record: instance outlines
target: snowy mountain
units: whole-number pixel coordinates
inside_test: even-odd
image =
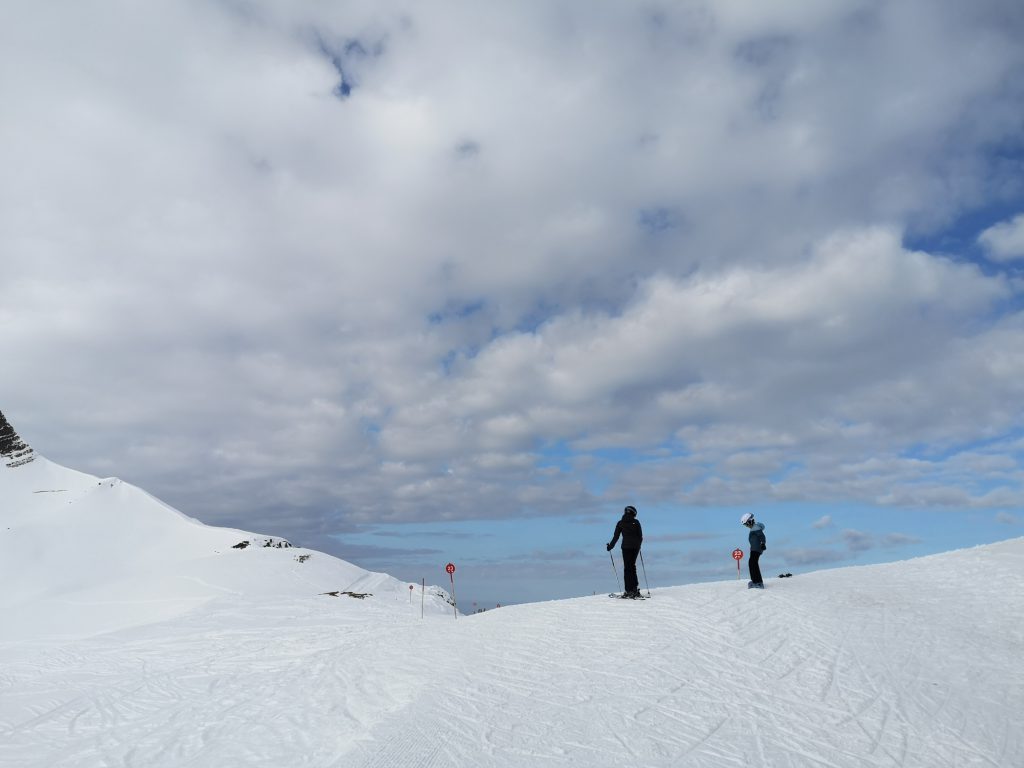
[[[657,589],[646,602],[593,597],[514,606],[455,619],[442,598],[429,596],[424,619],[404,583],[266,536],[203,526],[128,484],[67,470],[33,453],[33,461],[0,467],[0,766],[23,768],[298,766],[365,768],[520,766],[654,767],[791,766],[935,768],[1024,766],[1024,620],[1024,539],[891,564],[831,570],[769,581],[763,593],[735,581]],[[374,596],[353,600],[343,591]]]
[[[187,516],[132,485],[115,478],[100,478],[62,467],[31,451],[0,413],[0,584],[0,611],[6,618],[0,629],[0,641],[83,636],[174,617],[212,600],[308,599],[328,592],[364,594],[372,593],[374,600],[401,604],[409,612],[409,585],[384,574],[370,572],[327,554],[295,547],[283,539],[232,529],[207,526]],[[445,591],[433,586],[425,597],[424,611],[452,613]]]

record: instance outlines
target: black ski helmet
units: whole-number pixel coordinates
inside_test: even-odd
[[[625,507],[624,512],[625,516],[626,515],[635,517],[637,515],[637,511],[635,507],[631,505]]]

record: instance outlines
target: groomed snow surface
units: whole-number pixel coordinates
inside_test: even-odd
[[[0,467],[0,616],[0,767],[329,766],[348,768],[523,766],[889,766],[1018,768],[1024,765],[1024,539],[893,564],[825,571],[769,581],[763,593],[736,581],[656,589],[648,602],[597,597],[509,607],[455,619],[440,589],[429,588],[422,619],[419,589],[314,551],[263,545],[269,537],[203,526],[126,484],[72,472],[39,458],[23,468]],[[362,599],[320,594],[331,590],[374,593]]]

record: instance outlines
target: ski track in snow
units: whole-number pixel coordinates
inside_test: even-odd
[[[1024,562],[1024,540],[888,566],[827,571],[769,583],[765,592],[747,591],[739,581],[654,590],[654,600],[639,602],[594,597],[510,607],[473,616],[419,618],[419,607],[319,597],[298,601],[219,598],[177,619],[76,641],[0,644],[0,766],[74,768],[121,766],[319,766],[345,768],[430,768],[434,766],[673,766],[884,767],[1023,766],[1024,749],[1018,715],[1024,712],[1023,633],[1024,592],[1016,579]]]

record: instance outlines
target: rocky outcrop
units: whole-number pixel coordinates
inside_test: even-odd
[[[245,549],[250,546],[264,548],[293,548],[292,544],[286,540],[275,537],[261,537],[257,536],[247,540],[244,540],[232,546],[235,549]]]
[[[32,462],[35,457],[31,447],[24,443],[4,416],[0,411],[0,461],[8,467],[13,468]]]

